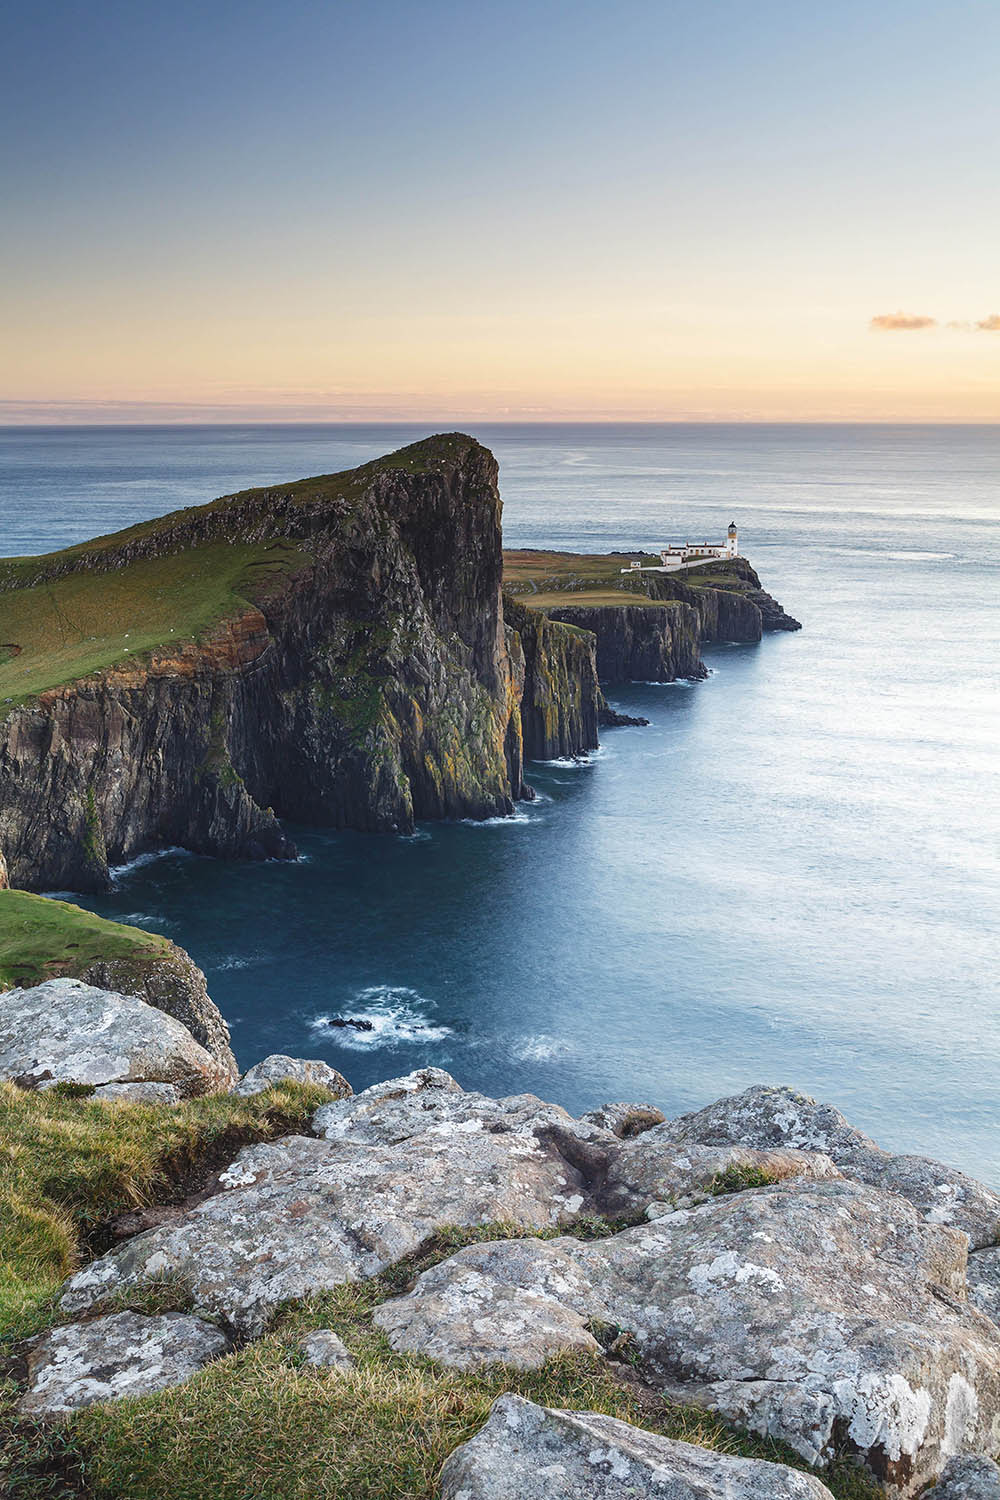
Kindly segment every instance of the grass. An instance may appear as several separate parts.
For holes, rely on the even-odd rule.
[[[598,1357],[561,1355],[531,1373],[496,1367],[473,1373],[452,1372],[421,1358],[396,1354],[371,1319],[376,1306],[411,1283],[415,1274],[467,1243],[512,1233],[508,1225],[487,1225],[439,1235],[428,1251],[367,1282],[343,1286],[282,1309],[265,1337],[211,1366],[186,1385],[148,1397],[84,1410],[64,1429],[16,1428],[13,1436],[10,1499],[60,1492],[37,1489],[39,1472],[67,1473],[94,1500],[244,1500],[251,1495],[287,1500],[433,1500],[444,1458],[482,1426],[497,1395],[512,1390],[542,1405],[603,1412],[672,1438],[714,1449],[807,1467],[784,1445],[740,1433],[709,1413],[670,1403],[640,1384],[629,1370]],[[350,1350],[356,1366],[346,1373],[314,1369],[303,1361],[299,1345],[307,1331],[334,1328]],[[854,1464],[840,1460],[822,1474],[837,1500],[873,1500],[880,1492]],[[18,1489],[15,1465],[19,1463],[33,1488]],[[591,1233],[606,1232],[615,1226],[594,1224]]]
[[[653,600],[632,590],[594,589],[573,589],[544,591],[518,596],[521,602],[533,609],[546,610],[575,605],[583,607],[622,607],[663,609],[667,607],[666,602]]]
[[[28,1092],[0,1081],[0,1349],[46,1324],[51,1315],[54,1295],[106,1221],[122,1212],[176,1195],[199,1169],[232,1157],[241,1144],[303,1128],[315,1108],[328,1097],[324,1091],[287,1083],[249,1099],[223,1094],[189,1100],[171,1108],[128,1102],[105,1102],[73,1097],[65,1091]]]
[[[109,572],[75,571],[61,578],[0,592],[0,638],[21,648],[0,665],[0,703],[19,701],[111,666],[121,666],[157,648],[176,648],[188,640],[201,638],[224,617],[245,613],[266,580],[295,571],[308,559],[299,549],[281,541],[255,545],[209,544],[135,562]]]
[[[151,960],[169,951],[170,946],[163,937],[104,919],[71,903],[55,901],[20,890],[0,890],[0,991],[21,986],[28,987],[60,975],[76,976],[98,961],[125,959]]]
[[[662,1434],[716,1449],[805,1466],[793,1453],[773,1441],[741,1434],[710,1414],[670,1403],[640,1383],[633,1368],[598,1357],[562,1356],[527,1374],[498,1367],[472,1373],[449,1371],[421,1358],[396,1354],[371,1319],[377,1305],[410,1285],[418,1273],[468,1243],[518,1234],[509,1224],[485,1224],[470,1230],[443,1231],[419,1254],[364,1283],[345,1285],[280,1309],[266,1335],[208,1367],[183,1387],[80,1411],[67,1423],[45,1425],[17,1419],[15,1379],[0,1380],[0,1491],[7,1500],[289,1500],[433,1500],[443,1459],[484,1424],[495,1396],[510,1389],[544,1405],[604,1412]],[[286,1084],[251,1099],[213,1096],[170,1109],[132,1104],[105,1104],[0,1086],[0,1264],[0,1368],[19,1340],[57,1321],[57,1287],[103,1220],[136,1204],[177,1195],[193,1168],[229,1159],[240,1142],[302,1127],[321,1096],[319,1091]],[[348,1345],[356,1364],[348,1374],[313,1368],[304,1362],[298,1345],[305,1332],[332,1327]],[[881,1491],[846,1459],[822,1474],[837,1500],[875,1500]],[[149,1314],[186,1304],[184,1289],[163,1283],[119,1303]],[[604,1237],[623,1225],[595,1217],[575,1226],[583,1238]]]
[[[728,590],[740,587],[741,579],[716,561],[686,567],[679,573],[635,573],[627,569],[628,555],[584,554],[527,550],[511,550],[504,553],[504,588],[534,609],[547,609],[570,603],[598,607],[633,605],[649,606],[671,602],[648,598],[648,589],[660,590],[670,586],[666,581],[692,588],[707,587]],[[646,557],[644,563],[651,566],[654,560]]]

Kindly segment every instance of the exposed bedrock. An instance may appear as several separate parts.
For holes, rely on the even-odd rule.
[[[511,596],[504,595],[504,617],[508,626],[518,636],[524,660],[524,683],[519,706],[524,758],[542,760],[581,755],[598,746],[598,723],[603,701],[600,685],[596,638],[591,630],[529,610]]]
[[[569,627],[528,619],[522,631],[503,620],[500,507],[495,459],[474,440],[455,435],[427,441],[349,475],[305,482],[291,490],[255,491],[170,517],[91,550],[41,559],[31,588],[72,572],[117,574],[135,562],[210,543],[295,545],[302,556],[199,640],[154,650],[12,706],[0,727],[0,839],[12,883],[27,889],[104,888],[109,866],[149,848],[174,844],[202,853],[238,857],[285,857],[295,854],[278,818],[375,831],[411,831],[416,818],[483,817],[508,813],[523,795],[522,757],[578,754],[596,745],[599,696],[592,638]]]
[[[699,655],[700,635],[699,615],[693,607],[680,603],[587,607],[568,605],[549,610],[550,618],[575,625],[595,634],[598,675],[603,686],[632,680],[661,682],[684,678],[703,678],[707,673]]]
[[[881,1172],[870,1172],[875,1147],[828,1108],[784,1091],[760,1130],[759,1090],[672,1123],[647,1105],[614,1104],[579,1119],[528,1094],[497,1100],[462,1090],[447,1074],[430,1068],[321,1106],[312,1123],[317,1134],[246,1147],[219,1179],[219,1190],[79,1270],[66,1285],[60,1304],[67,1317],[91,1316],[167,1276],[189,1288],[194,1313],[220,1318],[243,1338],[261,1335],[281,1302],[370,1276],[426,1246],[439,1231],[490,1225],[507,1237],[471,1244],[420,1274],[409,1291],[378,1304],[373,1317],[394,1348],[467,1370],[501,1362],[523,1370],[567,1351],[627,1361],[633,1374],[671,1399],[706,1406],[741,1426],[787,1442],[812,1464],[852,1451],[898,1496],[914,1496],[956,1455],[992,1454],[1000,1447],[1000,1327],[969,1300],[967,1225],[981,1225],[998,1195],[937,1163],[921,1168],[956,1212],[946,1224],[901,1159],[880,1152]],[[595,1239],[579,1232],[581,1216],[624,1214],[632,1224]]]

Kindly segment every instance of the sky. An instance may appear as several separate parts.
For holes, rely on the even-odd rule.
[[[841,0],[828,8],[774,0],[462,0],[292,0],[7,2],[0,25],[0,422],[345,419],[1000,421],[1000,9],[995,0]]]

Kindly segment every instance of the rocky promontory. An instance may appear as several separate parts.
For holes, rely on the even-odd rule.
[[[793,628],[742,559],[673,575],[620,576],[620,559],[561,559],[547,593],[519,575],[519,553],[503,557],[496,460],[472,438],[455,433],[428,439],[353,471],[230,496],[46,556],[0,561],[0,760],[0,879],[27,890],[106,888],[110,866],[168,844],[225,857],[284,858],[296,853],[280,820],[406,833],[417,819],[502,816],[531,791],[524,781],[524,760],[582,754],[596,746],[604,681],[702,675],[699,645],[717,639],[757,640],[763,628]],[[572,587],[578,564],[601,589]]]

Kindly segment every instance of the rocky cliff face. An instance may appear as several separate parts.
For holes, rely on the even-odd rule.
[[[581,755],[598,746],[598,720],[603,701],[600,685],[596,638],[590,630],[527,609],[508,595],[504,601],[505,621],[517,637],[524,662],[524,680],[520,700],[520,719],[524,756],[530,759],[545,760]]]
[[[114,577],[136,561],[219,543],[295,545],[302,556],[294,569],[270,575],[245,604],[199,639],[156,649],[13,706],[0,728],[0,840],[15,884],[28,888],[100,889],[114,863],[152,846],[175,843],[208,854],[281,858],[293,853],[277,817],[370,830],[409,831],[417,818],[482,817],[509,812],[523,792],[522,754],[573,753],[597,742],[591,645],[563,627],[529,627],[526,646],[503,624],[500,509],[495,459],[471,439],[455,435],[426,441],[360,470],[279,490],[249,492],[107,539],[102,545],[38,560],[33,586],[81,571]],[[521,734],[521,694],[530,728]]]
[[[626,681],[672,681],[679,678],[704,678],[707,674],[699,653],[701,637],[700,614],[693,606],[680,602],[659,604],[626,604],[620,607],[571,605],[555,608],[549,612],[552,619],[573,624],[595,634],[598,676],[602,685],[607,686]]]

